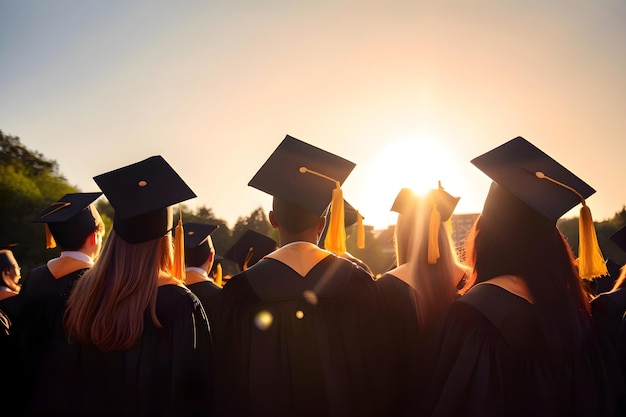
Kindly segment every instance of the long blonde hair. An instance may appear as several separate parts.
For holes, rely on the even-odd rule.
[[[449,233],[446,224],[442,222],[439,226],[438,240],[440,256],[435,264],[428,264],[428,245],[430,216],[432,203],[426,199],[418,198],[408,209],[398,216],[394,240],[397,261],[398,265],[407,264],[409,281],[414,290],[416,312],[420,329],[424,329],[451,304],[457,299],[457,284],[455,278],[464,267],[460,264]]]
[[[162,327],[156,315],[156,304],[159,275],[164,274],[169,275],[172,267],[172,246],[170,234],[139,244],[128,244],[112,230],[105,244],[100,257],[94,265],[77,283],[69,297],[64,319],[64,329],[70,341],[84,346],[95,345],[103,352],[130,349],[138,342],[143,332],[145,312],[149,309],[153,322],[158,327]]]

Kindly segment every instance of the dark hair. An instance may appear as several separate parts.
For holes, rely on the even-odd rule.
[[[542,323],[543,330],[555,351],[575,349],[576,343],[590,328],[590,310],[589,303],[579,278],[573,253],[565,237],[558,229],[555,224],[542,216],[501,188],[497,192],[491,193],[487,198],[483,212],[476,221],[467,238],[465,250],[468,264],[473,267],[473,275],[463,290],[465,291],[474,284],[482,282],[501,275],[516,275],[521,277],[528,286]]]
[[[273,211],[280,227],[289,233],[297,234],[314,227],[323,217],[301,207],[281,199],[274,197],[273,200]]]

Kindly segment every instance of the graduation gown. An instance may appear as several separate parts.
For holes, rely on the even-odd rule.
[[[207,317],[198,299],[186,288],[174,285],[163,285],[158,288],[156,314],[163,328],[158,328],[153,324],[149,311],[144,314],[144,331],[138,344],[130,350],[104,353],[93,347],[82,347],[67,343],[56,346],[55,352],[56,360],[50,367],[44,383],[49,389],[40,391],[42,396],[36,399],[36,415],[99,416],[211,416],[214,410],[213,393],[212,345]]]
[[[354,263],[317,248],[310,244],[308,253],[291,256],[279,256],[290,250],[287,245],[232,278],[223,289],[222,310],[217,324],[216,347],[220,360],[217,397],[220,416],[358,416],[385,415],[379,411],[385,407],[379,395],[385,388],[380,372],[385,359],[376,345],[384,337],[376,303],[376,291],[372,277]],[[301,264],[314,263],[310,270],[296,272]]]
[[[602,293],[591,301],[592,315],[600,328],[612,344],[616,343],[617,338],[621,325],[623,316],[626,311],[626,288],[619,288],[614,291]]]
[[[20,301],[18,310],[14,312],[14,335],[19,348],[18,355],[22,381],[21,395],[27,409],[33,403],[37,388],[39,376],[47,372],[45,364],[55,360],[51,347],[59,338],[63,339],[62,330],[62,322],[66,303],[73,286],[89,268],[81,268],[56,279],[46,264],[33,269],[26,278],[19,294],[16,298]]]
[[[210,324],[213,328],[215,318],[216,318],[219,307],[222,288],[217,285],[212,281],[203,281],[187,285],[187,286],[198,298],[202,304],[205,311],[209,319]]]
[[[534,306],[524,299],[495,285],[483,284],[477,286],[453,304],[448,312],[434,372],[427,397],[432,400],[423,415],[445,416],[617,416],[624,411],[619,405],[619,398],[624,392],[621,378],[617,375],[611,352],[596,334],[590,334],[581,342],[573,355],[555,353],[551,354]]]

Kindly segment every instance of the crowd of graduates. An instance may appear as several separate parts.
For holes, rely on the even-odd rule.
[[[595,295],[584,282],[608,275],[586,201],[596,190],[521,136],[514,138],[470,161],[493,181],[481,212],[459,252],[452,243],[450,221],[459,199],[439,184],[423,196],[403,187],[388,207],[398,214],[394,238],[396,264],[377,279],[365,264],[346,251],[345,227],[361,216],[349,219],[341,187],[355,163],[287,135],[247,184],[274,197],[268,220],[278,233],[278,241],[250,230],[224,256],[238,263],[240,272],[225,281],[210,236],[218,226],[174,219],[173,206],[197,196],[162,156],[154,156],[94,177],[100,192],[66,194],[32,217],[46,229],[46,246],[61,248],[61,255],[21,276],[19,263],[9,248],[0,251],[0,355],[3,359],[0,390],[3,394],[3,415],[32,416],[626,416],[626,266],[609,292]],[[579,257],[555,224],[562,215],[581,204]],[[113,229],[104,241],[105,227],[94,203],[103,193],[114,209]],[[610,238],[626,252],[625,227]]]

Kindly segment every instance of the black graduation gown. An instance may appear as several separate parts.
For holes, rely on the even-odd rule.
[[[76,281],[83,275],[87,268],[80,269],[57,279],[52,274],[46,265],[42,265],[33,269],[25,279],[19,295],[15,297],[19,302],[19,308],[12,313],[14,327],[13,332],[18,348],[17,356],[22,380],[22,387],[20,395],[26,408],[31,406],[36,396],[38,376],[46,372],[45,364],[54,360],[51,348],[58,338],[62,338],[62,321],[66,303],[72,288]]]
[[[202,304],[212,327],[214,326],[214,321],[216,317],[219,307],[222,288],[213,282],[211,281],[203,281],[187,285],[187,286],[198,298]]]
[[[220,416],[356,416],[383,415],[386,405],[381,397],[386,388],[379,370],[386,368],[378,343],[385,338],[376,304],[375,282],[369,274],[348,260],[331,255],[319,262],[303,277],[285,264],[275,259],[267,258],[233,277],[223,289],[222,310],[217,324],[216,351],[220,359],[217,397]]]
[[[440,416],[618,416],[623,410],[618,408],[619,396],[624,394],[622,382],[611,359],[612,353],[596,334],[590,335],[581,344],[574,355],[550,354],[534,306],[525,300],[495,285],[484,284],[477,286],[453,304],[449,310],[428,395],[433,400],[423,415]]]
[[[596,322],[602,331],[607,337],[612,344],[616,343],[617,336],[622,322],[622,318],[626,310],[626,288],[619,288],[614,291],[601,293],[591,301],[592,314]]]
[[[97,416],[211,416],[214,410],[213,387],[212,343],[207,317],[198,299],[188,289],[174,285],[165,285],[158,288],[156,314],[163,328],[158,328],[153,324],[149,312],[145,313],[143,334],[137,346],[129,350],[104,353],[93,347],[82,348],[66,343],[56,346],[56,360],[47,375],[46,385],[53,389],[42,391],[43,397],[37,399],[38,415]]]

